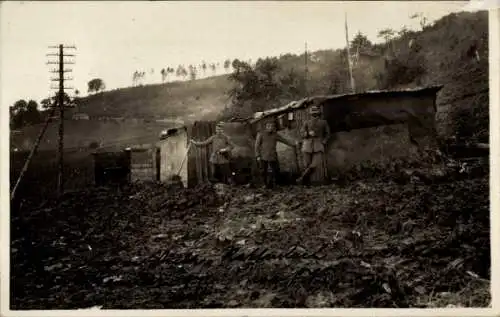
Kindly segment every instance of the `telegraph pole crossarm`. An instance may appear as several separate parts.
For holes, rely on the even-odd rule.
[[[45,64],[50,65],[59,65],[59,62],[48,62]],[[66,61],[64,61],[65,66],[66,65],[75,64],[74,62]]]
[[[63,44],[63,48],[66,49],[76,49],[76,46],[72,45],[74,46],[64,46]],[[61,46],[62,45],[58,45],[56,46],[49,46],[49,48],[55,48],[59,49]]]
[[[59,56],[59,54],[55,53],[48,53],[50,54],[46,54],[46,56]],[[62,56],[69,57],[74,57],[77,55],[71,54],[65,54]]]
[[[64,90],[73,90],[76,88],[72,87],[64,87]],[[56,90],[60,88],[58,87],[51,86],[51,89],[56,89]]]

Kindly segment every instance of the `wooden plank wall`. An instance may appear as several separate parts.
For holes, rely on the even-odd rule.
[[[191,187],[208,181],[211,174],[211,167],[209,162],[212,146],[200,147],[194,147],[193,145],[189,151],[187,164],[188,166],[188,186]],[[297,151],[298,157],[298,162],[295,161],[295,154],[292,149],[285,145],[278,147],[278,154],[280,158],[280,165],[287,165],[287,169],[294,173],[300,173],[303,168],[303,160],[299,151]],[[197,141],[203,141],[215,133],[216,121],[196,121],[188,130],[188,137]],[[292,140],[299,139],[298,130],[305,120],[309,119],[310,116],[307,108],[294,111],[292,120],[291,120],[289,129],[279,131],[282,135]],[[256,125],[254,129],[258,130],[269,120],[263,120]],[[297,170],[297,163],[299,164],[300,170]],[[285,114],[285,118],[288,118],[288,114]],[[256,169],[253,173],[259,173]],[[269,118],[272,120],[278,118]]]
[[[300,140],[299,130],[303,123],[310,118],[308,108],[303,109],[298,109],[291,112],[293,116],[291,120],[288,120],[289,116],[289,112],[284,114],[281,120],[275,116],[271,116],[257,123],[255,127],[258,130],[263,129],[266,123],[272,120],[276,120],[278,124],[280,134],[290,140]],[[303,160],[299,149],[297,149],[297,158],[293,149],[286,145],[278,143],[277,148],[280,165],[283,169],[296,174],[300,174],[301,170],[304,168],[303,164]],[[296,167],[298,162],[298,168]]]
[[[169,180],[172,176],[177,175],[181,177],[184,186],[188,186],[188,176],[187,174],[189,162],[184,161],[187,153],[188,140],[186,132],[184,129],[179,129],[176,134],[159,141],[158,145],[160,149],[160,180],[163,182]]]
[[[344,169],[349,167],[362,161],[369,161],[374,162],[379,161],[382,163],[393,158],[409,158],[411,155],[412,146],[409,142],[408,133],[408,123],[394,125],[384,125],[377,127],[332,133],[328,147],[326,159],[327,173],[330,176],[334,176]],[[280,131],[283,135],[291,138],[300,139],[298,130],[305,120],[311,119],[307,108],[293,111],[293,119],[289,124],[289,129],[285,129]],[[289,147],[278,144],[278,155],[280,160],[280,164],[286,170],[290,170],[295,171],[294,166],[289,163],[291,155]],[[320,181],[323,177],[321,170],[316,170],[311,176],[311,181]],[[304,167],[302,154],[298,150],[298,159],[301,171],[306,167]],[[389,152],[384,155],[384,149]],[[285,113],[285,118],[289,115]]]
[[[210,146],[198,147],[191,146],[188,156],[188,186],[191,187],[201,183],[205,183],[209,180],[211,169],[209,161],[212,148],[211,144]],[[188,137],[197,141],[203,141],[215,133],[215,129],[216,121],[196,121],[188,130]]]
[[[279,133],[290,140],[299,140],[301,139],[299,130],[305,121],[310,119],[309,108],[304,108],[302,109],[297,109],[292,112],[293,116],[291,120],[288,120],[289,113],[285,113],[282,120],[275,116],[270,116],[269,119],[265,119],[260,122],[258,128],[264,127],[265,123],[271,120],[276,120],[279,126]],[[297,156],[295,156],[294,150],[287,146],[278,143],[277,148],[281,168],[294,174],[300,174],[305,168],[300,149],[297,149]],[[324,178],[323,173],[318,169],[311,174],[311,182],[319,181]],[[289,122],[281,122],[285,120]]]
[[[305,108],[294,111],[293,123],[292,126],[294,129],[297,137],[300,139],[300,132],[299,130],[305,121],[310,120],[311,116],[309,112],[309,107]],[[325,174],[328,174],[327,168],[328,164],[328,156],[325,156],[326,161],[324,162],[323,169],[318,168],[313,171],[310,176],[311,182],[322,182],[325,178]],[[301,173],[306,167],[303,163],[303,158],[300,149],[298,149],[298,159],[301,170]],[[332,134],[331,139],[335,138]],[[328,148],[327,151],[328,154]]]
[[[156,167],[154,163],[155,159],[155,152],[154,148],[139,148],[137,149],[133,149],[130,151],[131,159],[131,167],[130,165],[131,173],[131,181],[152,181],[156,180]]]

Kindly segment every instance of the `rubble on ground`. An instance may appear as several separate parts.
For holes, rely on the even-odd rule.
[[[342,184],[314,187],[290,186],[267,190],[233,186],[202,186],[186,189],[159,184],[133,184],[120,189],[92,188],[66,194],[62,199],[48,202],[37,208],[22,209],[12,217],[11,272],[11,309],[72,309],[98,306],[107,309],[302,307],[420,307],[484,306],[489,304],[490,253],[489,236],[489,177],[464,173],[454,176],[448,173],[425,180],[420,177],[397,182],[378,178],[357,179]],[[468,294],[466,300],[456,294]]]

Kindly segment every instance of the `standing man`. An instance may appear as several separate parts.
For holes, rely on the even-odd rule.
[[[313,105],[310,109],[311,119],[304,122],[300,132],[302,139],[302,147],[301,149],[304,160],[305,169],[301,176],[297,180],[298,183],[302,183],[305,178],[310,176],[312,171],[321,173],[318,177],[317,181],[324,182],[327,176],[326,157],[326,146],[330,136],[330,131],[327,121],[321,118],[321,110],[318,105]]]
[[[198,142],[194,140],[190,142],[196,146],[207,146],[211,144],[213,145],[212,153],[210,157],[210,162],[212,166],[212,182],[221,182],[227,184],[229,180],[231,172],[230,167],[230,156],[231,150],[235,147],[233,143],[228,136],[223,133],[223,125],[220,121],[216,126],[216,133],[204,141]]]
[[[278,134],[275,121],[270,121],[265,124],[265,130],[257,134],[255,145],[255,155],[257,160],[260,164],[261,171],[264,182],[266,188],[272,188],[274,184],[275,184],[279,174],[279,163],[276,148],[277,142],[281,142],[292,147],[296,146],[294,143],[289,141]],[[270,177],[268,170],[272,173]]]

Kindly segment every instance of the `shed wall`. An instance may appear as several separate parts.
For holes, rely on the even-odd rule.
[[[424,94],[420,95],[411,94],[407,95],[386,95],[356,96],[348,96],[344,98],[326,101],[323,105],[323,111],[324,117],[329,123],[331,130],[335,132],[356,130],[388,125],[401,124],[407,124],[410,135],[419,145],[423,147],[436,146],[436,138],[437,136],[435,124],[436,107],[435,102],[435,94]]]
[[[187,131],[180,128],[176,134],[158,142],[157,145],[160,152],[160,182],[168,181],[173,175],[179,175],[185,187],[188,187],[188,161],[186,157],[188,149],[188,140]]]
[[[202,147],[196,147],[192,146],[188,154],[188,168],[187,175],[189,187],[202,183],[207,182],[209,179],[211,171],[211,167],[209,162],[210,154],[212,150],[212,145]],[[206,140],[210,136],[215,133],[215,129],[216,121],[197,121],[188,129],[188,138],[200,141]]]
[[[408,125],[398,124],[356,130],[333,133],[331,142],[328,147],[327,158],[327,165],[329,174],[334,175],[340,171],[348,169],[357,164],[370,163],[378,164],[399,158],[404,159],[410,158],[416,156],[416,151],[415,146],[410,143],[408,135]],[[285,145],[278,144],[277,148],[280,167],[283,171],[291,173],[297,173],[304,169],[303,159],[300,152],[293,149]],[[295,134],[296,130],[283,130],[279,132],[284,136],[293,135],[288,138],[291,138]],[[299,166],[300,170],[296,167]]]
[[[154,149],[155,148],[151,147],[150,148],[132,149],[130,155],[130,159],[131,181],[135,182],[136,181],[152,181],[156,180],[156,172],[154,160],[155,156]]]

